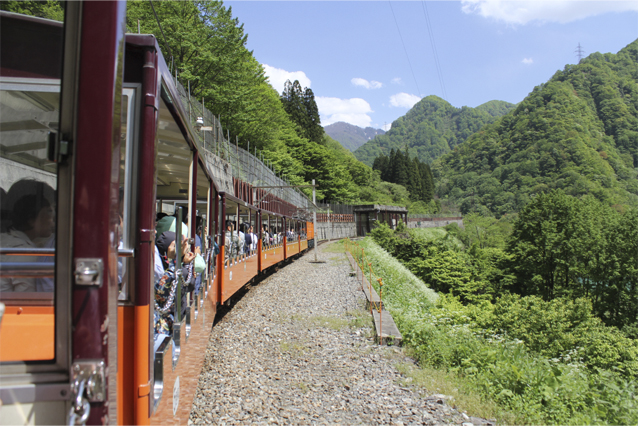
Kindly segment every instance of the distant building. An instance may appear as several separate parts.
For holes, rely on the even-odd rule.
[[[353,206],[357,233],[357,236],[365,236],[379,223],[387,223],[393,229],[395,229],[400,220],[407,225],[408,210],[404,207],[379,205],[375,204],[373,205],[357,205]]]

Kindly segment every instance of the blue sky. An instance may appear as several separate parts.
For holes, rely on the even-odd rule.
[[[263,65],[274,88],[281,92],[286,79],[298,79],[303,87],[310,87],[314,92],[324,126],[341,120],[362,127],[389,128],[392,121],[403,115],[422,97],[433,95],[443,98],[456,107],[475,107],[492,99],[518,103],[536,86],[546,81],[558,70],[578,61],[576,52],[579,42],[585,56],[595,52],[616,52],[638,38],[638,1],[542,1],[464,0],[460,1],[226,1],[248,35],[248,47]]]

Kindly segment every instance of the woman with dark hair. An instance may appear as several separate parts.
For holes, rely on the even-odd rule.
[[[170,231],[166,231],[159,236],[156,241],[156,245],[164,268],[164,274],[155,284],[155,303],[154,324],[155,334],[162,334],[171,335],[174,318],[174,299],[176,291],[183,291],[176,287],[178,284],[175,271],[176,265],[175,256],[176,258],[176,234]],[[192,262],[195,257],[194,253],[190,252],[188,241],[184,236],[181,245],[181,253],[183,253],[182,263],[186,265]],[[188,274],[188,269],[185,265],[182,270],[182,276],[186,277]]]

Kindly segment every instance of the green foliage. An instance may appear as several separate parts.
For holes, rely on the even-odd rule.
[[[486,124],[496,119],[492,116],[515,106],[502,102],[497,105],[487,105],[483,107],[473,108],[466,107],[456,108],[444,100],[435,96],[428,96],[419,101],[406,115],[394,121],[391,128],[386,134],[378,136],[357,149],[355,153],[356,157],[367,164],[372,165],[375,158],[381,155],[389,155],[392,149],[401,150],[406,147],[412,151],[416,151],[417,158],[422,162],[428,164],[440,156],[451,151],[454,147],[462,143],[473,133],[477,131]]]
[[[622,328],[636,323],[638,318],[638,211],[634,209],[621,213],[589,196],[579,199],[567,195],[560,191],[554,191],[539,196],[521,211],[514,225],[513,232],[508,243],[508,252],[512,255],[511,270],[517,279],[515,291],[525,295],[538,295],[548,300],[558,297],[567,297],[571,298],[586,297],[592,301],[594,311],[605,323]]]
[[[321,143],[324,135],[324,131],[321,125],[317,106],[314,98],[314,94],[310,88],[302,89],[298,79],[292,83],[288,80],[285,84],[284,90],[280,98],[285,110],[290,118],[297,126],[299,136],[316,143]]]
[[[446,226],[447,232],[453,235],[463,242],[464,246],[468,248],[476,245],[480,248],[494,248],[505,249],[508,238],[512,231],[512,223],[517,215],[506,215],[498,219],[489,216],[485,217],[475,213],[471,213],[463,217],[464,230],[455,223]]]
[[[371,237],[380,245],[398,259],[413,273],[437,291],[456,295],[466,302],[478,302],[482,300],[491,300],[509,281],[502,271],[502,265],[508,258],[500,249],[486,249],[472,255],[460,251],[458,241],[455,237],[446,233],[442,238],[433,239],[418,229],[411,229],[402,234],[398,231],[391,230],[387,225],[382,224],[371,232]]]
[[[580,196],[590,194],[608,205],[621,204],[638,207],[638,78],[636,70],[638,65],[638,39],[616,54],[593,54],[577,65],[566,66],[565,70],[557,72],[550,81],[537,87],[512,111],[495,122],[487,125],[431,166],[437,183],[436,195],[459,205],[464,214],[471,212],[490,212],[497,217],[509,212],[519,211],[535,196],[559,188],[569,195]]]
[[[11,12],[59,21],[64,21],[64,7],[63,2],[54,0],[38,1],[27,0],[19,1],[4,1],[0,1],[0,10],[3,10]]]
[[[434,184],[432,174],[428,165],[419,161],[416,157],[411,160],[408,150],[404,152],[392,149],[389,156],[381,155],[374,160],[373,165],[373,170],[379,171],[381,179],[385,181],[399,184],[406,187],[410,193],[412,199],[428,203],[432,200]]]
[[[493,303],[483,300],[473,304],[462,305],[458,297],[442,295],[429,303],[415,303],[409,291],[414,284],[407,284],[403,290],[400,284],[413,282],[402,265],[398,265],[367,237],[362,243],[377,275],[383,278],[384,284],[392,282],[392,291],[384,292],[384,302],[392,314],[403,336],[405,344],[412,348],[421,365],[439,368],[455,374],[459,380],[477,390],[487,399],[495,401],[516,414],[515,422],[523,424],[635,424],[638,420],[638,399],[635,368],[638,357],[636,342],[621,335],[617,330],[604,326],[593,314],[589,302],[582,299],[575,301],[562,299],[546,302],[537,297],[506,296]],[[381,227],[374,231],[378,239],[398,243],[398,237]]]

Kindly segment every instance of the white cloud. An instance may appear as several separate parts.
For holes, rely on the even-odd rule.
[[[263,64],[266,76],[269,78],[270,83],[278,93],[282,93],[284,88],[285,83],[288,79],[292,82],[298,80],[302,88],[311,87],[311,81],[303,71],[299,71],[291,72],[280,69]]]
[[[394,107],[411,108],[418,102],[419,102],[421,98],[415,95],[402,92],[391,96],[390,99],[390,105]]]
[[[396,77],[391,80],[392,84],[404,85],[403,84],[402,79],[400,77]]]
[[[521,62],[526,65],[530,65],[534,62],[532,58],[524,58]]]
[[[315,97],[316,102],[321,116],[321,122],[323,126],[329,125],[341,121],[364,128],[370,126],[372,119],[368,114],[373,112],[368,102],[360,98],[343,99],[330,97]]]
[[[610,12],[638,11],[638,1],[633,0],[617,1],[606,1],[542,0],[462,0],[462,12],[469,14],[474,13],[486,18],[490,18],[510,24],[517,24],[524,25],[532,21],[565,23]]]
[[[383,85],[382,83],[377,81],[368,81],[362,78],[353,78],[351,81],[353,85],[357,86],[361,86],[367,89],[378,89],[384,86]]]

